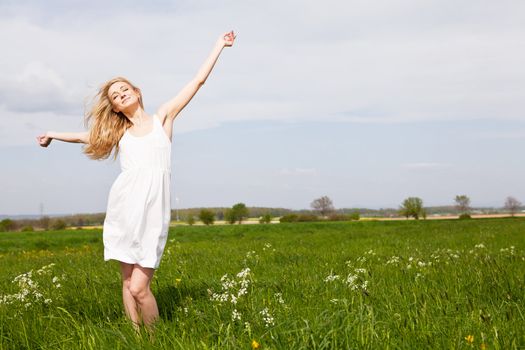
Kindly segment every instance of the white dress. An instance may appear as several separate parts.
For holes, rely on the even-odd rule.
[[[166,134],[158,117],[153,114],[153,130],[148,134],[141,137],[134,136],[127,130],[123,135],[119,144],[119,152],[121,172],[111,187],[103,229],[104,257],[106,261],[112,259],[149,268],[158,268],[161,259],[167,238],[171,214],[170,201],[171,153],[171,142]]]

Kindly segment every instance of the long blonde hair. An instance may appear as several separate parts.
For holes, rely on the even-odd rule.
[[[114,150],[113,159],[116,159],[119,151],[119,142],[124,133],[132,124],[126,116],[121,112],[114,112],[112,104],[108,96],[108,91],[112,84],[119,82],[124,82],[130,85],[132,89],[139,94],[139,103],[143,109],[142,95],[140,89],[135,86],[125,78],[121,77],[116,77],[103,84],[94,98],[91,108],[85,113],[85,124],[89,131],[89,143],[84,147],[83,151],[89,158],[97,160],[107,159]]]

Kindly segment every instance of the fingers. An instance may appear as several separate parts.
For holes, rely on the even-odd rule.
[[[236,37],[236,36],[233,30],[232,30],[229,32],[225,33],[224,38],[226,40],[233,41]]]

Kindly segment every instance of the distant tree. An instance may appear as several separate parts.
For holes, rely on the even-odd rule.
[[[45,230],[48,230],[50,226],[50,222],[51,220],[49,216],[44,216],[39,219],[39,226]]]
[[[312,201],[311,205],[312,209],[316,210],[322,216],[326,216],[330,213],[334,211],[334,207],[331,199],[327,196],[323,196]]]
[[[34,230],[33,226],[29,225],[22,227],[21,232],[33,232]]]
[[[259,219],[259,223],[263,224],[267,224],[271,223],[271,221],[272,217],[270,213],[266,213]]]
[[[417,221],[421,217],[426,218],[426,212],[423,207],[423,202],[421,198],[415,197],[409,197],[404,200],[399,210],[400,214],[408,219],[410,217],[414,217]]]
[[[462,214],[468,214],[470,211],[470,199],[468,196],[464,195],[456,195],[455,199],[454,200],[456,204],[455,206],[459,213]]]
[[[211,225],[214,223],[215,219],[215,214],[211,211],[206,209],[202,209],[199,214],[199,219],[206,225]]]
[[[231,209],[227,209],[224,214],[224,219],[227,223],[232,224],[234,224],[237,220],[234,211]]]
[[[76,226],[84,226],[85,224],[84,219],[81,217],[79,217],[76,222]]]
[[[61,219],[56,219],[58,220],[54,221],[51,227],[54,230],[62,230],[66,228],[66,223]]]
[[[0,231],[2,232],[11,231],[15,229],[16,227],[16,223],[12,220],[8,218],[4,219],[5,220],[0,221]]]
[[[249,213],[248,209],[244,203],[238,203],[234,205],[233,206],[231,210],[232,211],[235,218],[238,223],[241,224],[244,219],[248,217]]]
[[[504,208],[512,215],[510,216],[514,216],[519,209],[521,207],[522,203],[514,197],[510,196],[508,197],[507,197],[504,204]]]
[[[360,215],[359,211],[355,211],[353,212],[349,215],[350,219],[350,220],[354,220],[359,221],[360,219]]]
[[[191,214],[189,214],[187,218],[187,221],[188,225],[192,226],[193,225],[195,224],[195,219],[193,215]]]
[[[296,214],[287,214],[285,215],[284,215],[280,218],[280,222],[283,223],[297,222],[298,220],[298,215]]]

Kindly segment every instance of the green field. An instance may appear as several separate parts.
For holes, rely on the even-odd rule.
[[[121,301],[121,286],[118,262],[104,262],[101,230],[0,234],[0,349],[251,349],[254,340],[264,349],[506,349],[525,348],[525,219],[480,219],[476,220],[322,223],[196,227],[179,227],[172,229],[163,260],[152,284],[159,306],[161,316],[153,336],[144,331],[137,335],[125,318]]]

